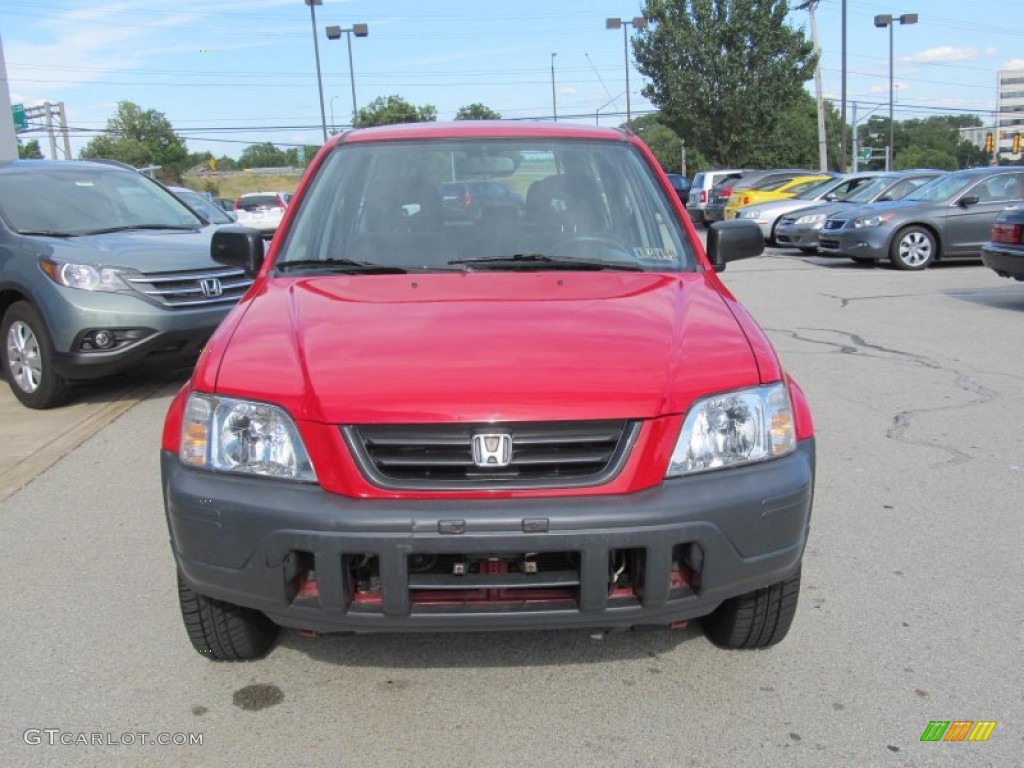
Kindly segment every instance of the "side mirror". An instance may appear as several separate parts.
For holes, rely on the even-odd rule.
[[[958,205],[962,207],[967,207],[972,206],[978,204],[980,198],[976,195],[970,195],[962,198],[958,201]]]
[[[887,202],[892,201],[892,197],[889,195],[884,195],[879,197],[874,201],[877,202]]]
[[[727,263],[760,255],[764,252],[764,237],[759,225],[751,220],[733,220],[716,222],[712,224],[707,233],[706,252],[715,272],[724,272]]]
[[[211,242],[211,259],[220,264],[243,269],[247,277],[255,277],[261,268],[264,260],[264,246],[261,234],[258,230],[246,227],[227,225],[214,232]]]
[[[830,192],[824,196],[825,201],[833,202],[838,199],[838,195],[834,192]]]

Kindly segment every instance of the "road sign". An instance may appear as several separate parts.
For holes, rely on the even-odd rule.
[[[869,146],[863,146],[859,148],[858,159],[863,162],[869,162],[872,158],[873,148]]]
[[[16,133],[28,130],[28,122],[25,113],[24,105],[19,103],[12,105],[12,112],[14,125]]]

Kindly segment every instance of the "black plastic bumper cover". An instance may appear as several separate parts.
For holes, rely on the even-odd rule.
[[[385,500],[355,499],[325,492],[318,486],[188,469],[166,450],[161,457],[165,505],[175,559],[188,585],[201,594],[263,611],[280,625],[324,631],[401,631],[608,627],[668,623],[706,615],[725,599],[784,580],[799,566],[807,538],[813,496],[814,440],[806,440],[788,457],[758,464],[667,480],[655,488],[627,495],[517,499]],[[497,552],[579,552],[580,585],[575,608],[490,609],[417,611],[410,601],[408,561],[411,554],[484,555]],[[608,551],[618,549],[644,550],[646,575],[642,598],[631,606],[612,605],[608,598]],[[355,610],[341,571],[343,556],[372,553],[379,558],[382,599],[378,611]],[[313,606],[288,600],[288,557],[297,550],[314,554],[320,595]],[[704,554],[698,587],[680,597],[670,597],[669,578],[674,546],[697,543]],[[443,521],[462,521],[461,533],[441,533]],[[547,520],[545,532],[524,532],[538,527],[525,521]]]

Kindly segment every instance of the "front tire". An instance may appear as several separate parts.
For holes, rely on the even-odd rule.
[[[790,578],[767,587],[753,591],[725,601],[703,622],[705,634],[712,643],[726,649],[752,649],[767,648],[780,642],[790,629],[797,607],[801,575],[799,570]]]
[[[66,400],[68,392],[68,382],[54,371],[52,348],[46,327],[34,306],[26,301],[17,301],[9,307],[0,326],[0,361],[5,376],[14,395],[25,406],[34,409],[48,409],[61,404]]]
[[[199,594],[186,585],[179,571],[178,578],[179,602],[183,619],[189,638],[197,652],[204,657],[217,661],[248,661],[263,657],[272,649],[280,628],[259,611],[242,607]]]
[[[913,225],[900,230],[894,238],[890,247],[890,260],[895,268],[908,271],[914,271],[923,270],[936,259],[937,243],[933,234],[923,227]]]

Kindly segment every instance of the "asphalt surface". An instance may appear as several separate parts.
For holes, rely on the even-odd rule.
[[[380,765],[899,766],[1024,765],[1024,592],[1022,492],[1024,488],[1024,287],[976,265],[939,267],[918,275],[771,253],[730,267],[722,277],[770,333],[784,361],[808,393],[816,420],[819,456],[817,495],[799,610],[790,636],[772,651],[718,651],[694,629],[601,635],[571,632],[305,638],[289,631],[267,660],[237,665],[211,663],[192,651],[180,622],[159,487],[157,446],[170,386],[126,412],[0,505],[0,725],[0,765]],[[995,720],[998,724],[986,743],[920,742],[930,720]],[[202,734],[201,746],[140,745],[140,732]],[[49,745],[45,729],[58,729],[54,740],[135,740],[135,744]]]

